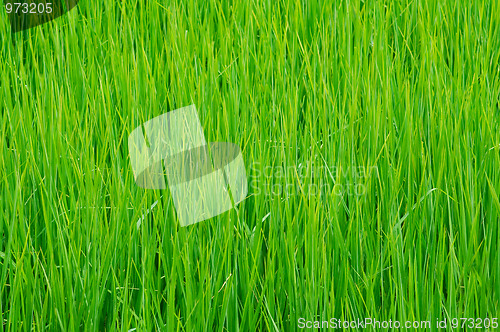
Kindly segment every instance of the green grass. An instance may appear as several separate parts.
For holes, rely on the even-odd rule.
[[[296,330],[300,317],[310,320],[373,318],[380,320],[427,320],[499,316],[500,264],[500,1],[417,1],[328,3],[324,1],[226,1],[219,3],[200,1],[82,1],[77,9],[53,22],[12,36],[5,11],[0,12],[1,45],[0,54],[0,309],[3,330],[126,331],[213,331]],[[251,183],[249,196],[237,209],[200,223],[181,229],[168,190],[144,190],[135,185],[128,155],[127,137],[134,128],[159,114],[195,103],[208,141],[226,141],[240,144]],[[367,189],[363,195],[337,194],[332,187],[356,183]],[[361,167],[375,169],[372,175],[360,178],[334,170]],[[292,167],[284,176],[257,177],[259,172],[275,170]],[[265,192],[288,184],[291,195]],[[137,229],[136,222],[155,201],[159,201]],[[299,165],[314,165],[315,173],[300,173]],[[313,185],[322,187],[321,195],[309,194]]]

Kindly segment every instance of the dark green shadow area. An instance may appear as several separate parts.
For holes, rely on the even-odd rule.
[[[4,9],[8,12],[13,34],[48,22],[65,14],[78,4],[79,0],[4,0]]]

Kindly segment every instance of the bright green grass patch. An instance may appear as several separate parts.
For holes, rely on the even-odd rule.
[[[418,1],[330,3],[326,2],[250,1],[216,3],[203,1],[82,1],[77,9],[49,24],[11,36],[6,11],[1,11],[0,90],[0,313],[4,330],[116,330],[214,331],[295,330],[300,317],[310,320],[373,318],[380,320],[432,320],[459,317],[495,317],[499,315],[500,265],[500,76],[500,2]],[[180,228],[168,191],[143,190],[135,185],[128,156],[127,137],[134,128],[159,114],[195,103],[208,141],[226,141],[240,144],[251,184],[249,198],[232,211],[190,227]],[[352,167],[376,170],[369,176],[342,175],[337,170]],[[355,183],[364,186],[362,195],[336,191],[335,184],[347,185]],[[137,229],[136,222],[156,200],[158,204]],[[313,165],[314,174],[297,172],[302,165]],[[285,176],[264,176],[280,168],[286,169]]]

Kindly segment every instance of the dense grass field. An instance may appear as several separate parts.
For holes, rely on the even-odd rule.
[[[352,320],[432,321],[432,331],[453,330],[436,328],[435,320],[500,317],[500,1],[397,1],[393,2],[263,1],[81,1],[76,9],[50,23],[12,35],[6,11],[0,9],[0,290],[1,326],[5,331],[292,331],[300,328],[299,321]],[[192,226],[180,227],[169,190],[143,190],[135,184],[128,153],[127,139],[132,130],[152,117],[195,103],[208,141],[225,141],[240,144],[249,180],[248,198],[233,210]]]

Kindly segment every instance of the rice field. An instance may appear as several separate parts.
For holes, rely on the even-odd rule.
[[[362,320],[431,322],[430,327],[407,330],[451,331],[471,329],[470,317],[476,330],[496,330],[492,323],[500,314],[500,1],[401,0],[393,1],[137,1],[82,1],[67,14],[41,26],[12,34],[7,12],[0,7],[0,307],[2,331],[254,331],[333,330],[333,323],[346,330],[363,330],[341,323]],[[151,118],[188,105],[195,105],[207,142],[232,142],[240,146],[248,181],[248,197],[232,210],[184,228],[180,225],[170,189],[143,189],[135,183],[129,155],[128,135]],[[371,324],[365,330],[406,330]]]

